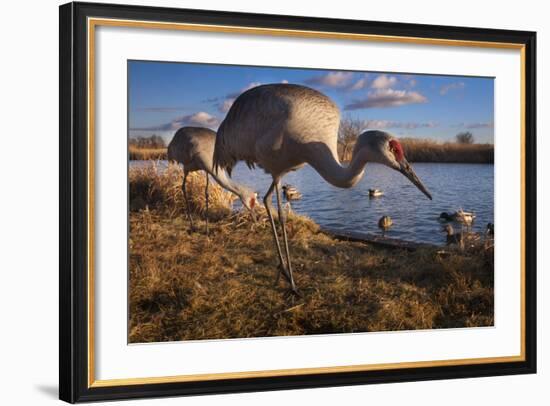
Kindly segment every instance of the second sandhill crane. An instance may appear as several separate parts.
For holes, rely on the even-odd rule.
[[[230,172],[238,161],[245,161],[250,168],[257,164],[272,176],[272,182],[264,197],[264,203],[267,210],[280,263],[277,280],[282,271],[290,283],[292,291],[297,293],[293,276],[285,222],[281,202],[280,183],[285,174],[309,164],[329,183],[340,188],[351,188],[363,177],[365,165],[370,161],[383,164],[402,173],[427,196],[431,196],[405,158],[401,144],[390,134],[380,131],[366,131],[358,137],[349,166],[342,166],[337,155],[337,137],[340,120],[340,111],[331,99],[320,92],[305,86],[290,84],[271,84],[255,87],[241,94],[235,101],[218,129],[213,165]],[[279,217],[286,257],[285,262],[271,210],[273,190],[276,192]]]
[[[222,169],[213,172],[213,156],[216,137],[216,133],[210,129],[199,127],[182,127],[175,134],[168,146],[168,160],[177,162],[183,164],[183,169],[184,173],[182,187],[186,208],[187,216],[192,230],[194,227],[190,210],[186,187],[187,176],[191,172],[202,170],[205,171],[206,177],[205,195],[206,205],[206,233],[208,236],[209,175],[211,175],[222,187],[238,196],[244,207],[252,212],[257,202],[257,194],[248,188],[235,182],[227,176],[226,172]]]

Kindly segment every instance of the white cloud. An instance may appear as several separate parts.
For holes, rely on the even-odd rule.
[[[223,113],[227,113],[231,107],[235,100],[235,98],[226,98],[223,102],[218,104],[218,110]]]
[[[226,98],[230,98],[234,99],[244,92],[248,90],[261,85],[263,83],[259,82],[252,82],[250,83],[238,91],[233,92],[228,94],[226,97]]]
[[[247,85],[238,91],[227,94],[223,100],[215,104],[220,112],[227,113],[237,97],[244,92],[248,90],[261,85],[261,82],[252,82]]]
[[[304,83],[311,85],[337,89],[343,91],[354,91],[366,88],[368,84],[368,73],[362,74],[358,77],[352,72],[330,72],[325,74],[312,77],[304,81]]]
[[[290,82],[288,80],[284,79],[280,82],[283,84],[287,84]]]
[[[337,88],[343,88],[349,85],[353,77],[353,72],[329,72],[322,75],[315,76],[311,78],[305,80],[305,83],[312,85],[317,85],[326,87]]]
[[[366,128],[375,129],[380,129],[399,128],[406,129],[429,128],[434,128],[438,126],[438,123],[432,121],[424,122],[407,122],[387,120],[367,120],[365,123]]]
[[[383,75],[380,75],[372,82],[371,87],[377,89],[388,89],[397,84],[397,77],[393,76],[388,76],[385,74],[381,74]]]
[[[349,85],[349,90],[352,91],[359,90],[367,87],[368,83],[367,76],[368,78],[368,74],[365,74],[364,76],[359,79],[354,83],[350,86]]]
[[[218,119],[206,112],[198,112],[193,114],[181,117],[180,121],[182,125],[197,125],[211,128],[216,127],[219,123]]]
[[[494,124],[493,122],[463,122],[458,125],[458,127],[463,127],[469,129],[489,128],[493,128]]]
[[[130,130],[158,131],[173,131],[185,126],[196,126],[205,127],[213,129],[217,128],[219,124],[219,121],[217,117],[213,116],[206,112],[200,112],[191,114],[179,117],[174,119],[168,123],[163,124],[156,126],[145,128],[133,128]]]
[[[455,82],[457,83],[452,83],[445,85],[440,88],[440,94],[442,95],[446,95],[449,91],[454,90],[460,90],[465,88],[465,83],[463,82]]]
[[[343,108],[346,110],[353,110],[371,108],[376,108],[395,107],[410,104],[427,103],[427,98],[418,92],[414,91],[387,89],[377,89],[379,90],[369,92],[366,99],[355,100]]]

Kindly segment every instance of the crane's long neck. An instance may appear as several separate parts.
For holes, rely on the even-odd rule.
[[[367,164],[367,155],[364,150],[359,149],[354,151],[350,164],[346,167],[341,165],[336,155],[336,151],[332,151],[325,145],[321,145],[309,154],[308,159],[308,163],[328,182],[336,187],[345,188],[351,188],[363,177],[366,164]]]
[[[218,170],[214,170],[210,169],[206,171],[216,180],[216,182],[225,189],[235,194],[242,200],[246,191],[245,187],[235,182],[227,175],[226,171],[221,168],[216,169]]]

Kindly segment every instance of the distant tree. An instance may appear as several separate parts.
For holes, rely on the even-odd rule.
[[[340,147],[340,160],[348,160],[348,155],[351,151],[362,129],[364,129],[365,123],[363,120],[358,119],[354,119],[350,117],[346,117],[341,120],[338,135],[338,143]]]
[[[460,144],[473,144],[474,142],[474,137],[472,133],[468,131],[464,132],[461,132],[456,135],[456,142]]]

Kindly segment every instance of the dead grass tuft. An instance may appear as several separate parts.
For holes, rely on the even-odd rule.
[[[161,210],[169,219],[185,213],[185,203],[182,190],[183,170],[180,165],[172,164],[164,171],[160,171],[156,162],[140,168],[132,168],[129,173],[129,191],[130,211],[133,212],[141,210],[147,207],[151,210]],[[210,178],[209,195],[209,218],[214,220],[229,215],[231,211],[231,203],[236,197],[222,188]],[[187,189],[190,207],[193,212],[200,215],[204,214],[206,207],[205,191],[206,179],[203,171],[189,173],[187,180]]]

